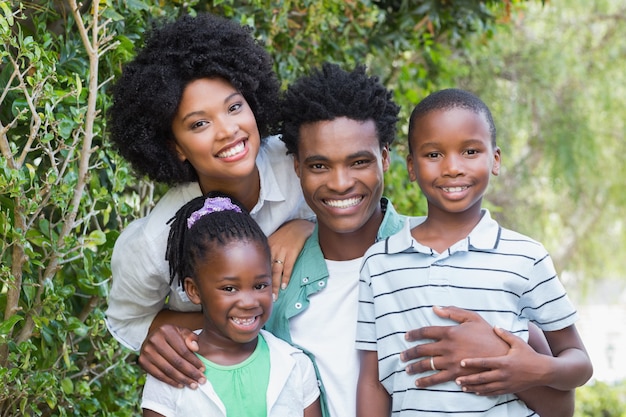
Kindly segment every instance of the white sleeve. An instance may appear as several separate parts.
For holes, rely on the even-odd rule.
[[[147,375],[145,386],[144,384],[141,406],[142,409],[146,409],[154,411],[166,417],[175,417],[176,413],[176,399],[182,389],[175,388],[158,380],[150,375]]]
[[[302,384],[303,388],[303,402],[305,408],[309,406],[320,396],[320,392],[317,378],[313,364],[309,357],[306,354],[302,353],[295,356],[302,374],[303,380]]]
[[[164,261],[167,236],[161,236],[158,240],[149,239],[146,235],[144,230],[149,218],[143,218],[134,221],[122,232],[115,244],[111,262],[112,276],[112,283],[108,301],[107,317],[106,321],[109,331],[121,344],[138,352],[147,334],[150,326],[156,314],[164,308],[166,298],[170,292],[168,264]]]

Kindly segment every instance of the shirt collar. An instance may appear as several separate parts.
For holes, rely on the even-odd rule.
[[[478,250],[492,250],[497,247],[501,234],[501,229],[498,223],[490,217],[490,213],[488,209],[481,209],[481,219],[475,227],[466,238],[452,246],[449,250],[455,251],[472,248]],[[414,247],[414,243],[410,230],[424,221],[426,217],[417,217],[407,218],[401,231],[392,236],[387,239],[386,248],[386,253],[399,253]]]
[[[256,160],[256,164],[259,171],[260,183],[260,188],[259,199],[256,205],[251,211],[251,213],[256,213],[263,205],[263,201],[274,201],[276,202],[285,201],[285,198],[281,190],[278,182],[276,178],[275,173],[272,168],[269,156],[262,145]]]

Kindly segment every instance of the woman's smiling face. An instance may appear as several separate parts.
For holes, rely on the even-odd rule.
[[[239,182],[248,177],[254,172],[256,159],[260,146],[260,136],[255,117],[244,96],[223,78],[203,78],[190,82],[185,88],[177,112],[172,123],[172,129],[176,143],[176,150],[181,160],[188,160],[196,170],[202,190],[220,189],[226,184]]]

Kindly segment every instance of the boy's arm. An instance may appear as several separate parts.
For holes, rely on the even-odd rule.
[[[481,395],[499,395],[513,392],[532,409],[544,417],[572,417],[574,413],[575,401],[575,390],[562,391],[546,386],[535,386],[539,382],[531,377],[530,385],[535,387],[527,389],[514,384],[522,380],[525,369],[528,365],[534,363],[535,355],[539,354],[553,356],[543,332],[534,325],[529,325],[529,342],[533,350],[521,339],[502,329],[494,329],[495,333],[510,345],[509,353],[505,356],[489,358],[487,363],[484,359],[463,360],[462,365],[467,366],[482,366],[490,365],[491,369],[478,374],[457,378],[457,382],[469,392],[477,392]],[[474,381],[474,386],[470,383]]]
[[[471,392],[476,392],[475,387],[480,392],[493,392],[491,387],[484,388],[495,381],[500,383],[497,393],[515,393],[540,415],[547,417],[571,417],[573,413],[574,399],[573,392],[558,392],[552,388],[534,383],[535,388],[529,389],[520,374],[494,375],[485,365],[502,365],[502,361],[522,367],[532,366],[535,356],[523,356],[524,353],[536,354],[530,346],[515,336],[511,335],[517,343],[517,349],[513,349],[495,333],[493,329],[479,314],[454,307],[434,308],[436,315],[457,321],[460,325],[450,326],[431,326],[413,330],[407,333],[407,340],[412,341],[430,339],[435,341],[417,345],[403,352],[402,359],[407,362],[416,359],[421,359],[412,363],[407,367],[410,374],[416,374],[431,371],[430,356],[434,356],[434,364],[439,371],[427,377],[421,378],[416,381],[420,387],[426,387],[453,380],[460,382]],[[489,363],[471,362],[465,358],[480,358],[471,361],[493,361]],[[545,353],[549,355],[549,349],[545,348]],[[466,366],[461,366],[462,360]]]
[[[357,393],[357,417],[379,417],[390,416],[391,412],[391,400],[389,395],[379,380],[378,371],[378,359],[376,351],[369,351],[359,350],[360,360],[360,372],[358,380]]]
[[[593,371],[591,362],[575,327],[573,325],[558,331],[544,332],[551,350],[546,354],[538,353],[516,336],[499,328],[495,329],[496,333],[511,346],[509,352],[505,357],[466,359],[462,360],[462,366],[469,368],[485,368],[491,371],[455,379],[458,384],[466,387],[468,391],[475,392],[481,395],[496,395],[508,392],[521,392],[533,387],[544,386],[563,391],[569,391],[581,386],[589,380]],[[486,385],[487,380],[493,381]]]

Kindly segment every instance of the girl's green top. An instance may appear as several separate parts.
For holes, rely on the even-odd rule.
[[[270,365],[269,349],[264,338],[259,334],[257,345],[253,353],[245,360],[239,364],[225,366],[214,363],[201,356],[197,355],[205,365],[205,375],[225,407],[228,417],[267,417],[266,393],[269,381]]]

